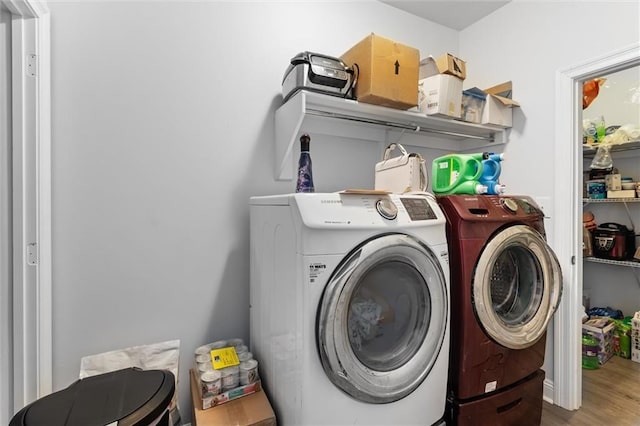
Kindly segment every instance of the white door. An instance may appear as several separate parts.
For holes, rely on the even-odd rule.
[[[45,3],[28,0],[0,0],[0,237],[0,424],[6,424],[13,414],[28,403],[51,392],[52,386],[51,355],[51,282],[50,151],[49,18]]]
[[[11,14],[0,2],[0,424],[8,424],[13,408],[12,349],[12,294],[10,290],[12,281],[12,232],[11,227],[12,220],[11,189],[12,163],[11,145],[12,123],[11,114]]]
[[[317,329],[317,342],[323,368],[331,381],[344,392],[358,400],[371,403],[387,403],[401,399],[417,388],[428,375],[439,354],[445,334],[448,317],[448,295],[445,276],[436,256],[430,249],[413,238],[402,234],[391,234],[375,238],[365,243],[346,257],[334,272],[325,289],[318,312]]]

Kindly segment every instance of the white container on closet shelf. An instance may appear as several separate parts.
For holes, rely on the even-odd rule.
[[[640,363],[640,311],[634,313],[632,320],[631,348],[631,359],[632,361]]]

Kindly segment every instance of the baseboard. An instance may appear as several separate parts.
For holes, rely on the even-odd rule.
[[[553,389],[554,385],[552,380],[546,379],[545,378],[543,385],[543,400],[553,405],[554,401],[553,394],[554,396]]]

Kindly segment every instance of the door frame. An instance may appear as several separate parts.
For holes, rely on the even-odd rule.
[[[555,182],[554,205],[558,206],[554,230],[554,247],[563,270],[564,282],[562,299],[554,320],[553,359],[553,403],[569,410],[577,410],[582,404],[581,329],[580,319],[583,313],[582,302],[582,177],[581,170],[583,158],[582,147],[582,83],[587,80],[607,74],[640,65],[640,42],[611,53],[556,72],[556,121],[555,125],[556,143],[554,174]]]
[[[51,201],[50,26],[49,10],[43,2],[35,0],[0,0],[11,13],[12,61],[12,113],[13,193],[12,197],[13,211],[13,281],[12,285],[13,303],[13,375],[12,379],[14,412],[36,399],[52,392],[52,284]]]

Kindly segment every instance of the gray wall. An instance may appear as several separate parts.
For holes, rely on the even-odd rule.
[[[424,55],[458,51],[458,33],[377,2],[170,2],[54,2],[50,4],[52,33],[53,219],[53,273],[54,389],[64,388],[78,377],[81,356],[172,339],[181,339],[180,403],[184,417],[190,418],[188,376],[193,350],[203,343],[236,336],[248,339],[248,294],[249,278],[248,197],[256,195],[292,192],[295,183],[274,181],[274,110],[281,102],[281,80],[289,59],[300,51],[309,50],[338,56],[371,32],[417,47]],[[312,151],[317,191],[334,191],[349,187],[373,187],[373,166],[381,154],[378,144],[323,140],[312,136]]]
[[[507,80],[513,80],[513,97],[523,106],[514,111],[514,125],[505,152],[506,160],[502,167],[501,182],[508,185],[509,193],[529,194],[538,198],[553,198],[554,186],[558,177],[554,176],[554,147],[571,141],[555,140],[555,81],[557,72],[619,50],[640,40],[640,4],[636,2],[539,2],[514,0],[479,22],[460,32],[460,54],[468,63],[468,76],[464,87],[488,87]],[[553,326],[547,339],[547,350],[544,368],[548,379],[553,380]],[[553,234],[553,210],[561,207],[548,205],[546,209],[552,218],[546,225],[550,242],[563,236]],[[602,24],[606,28],[610,22],[615,22],[616,31],[591,31]]]
[[[81,356],[136,345],[180,338],[182,347],[180,401],[185,417],[190,418],[187,374],[193,350],[202,343],[233,336],[248,338],[248,196],[290,192],[294,183],[274,181],[273,112],[280,102],[280,83],[289,58],[304,49],[338,56],[371,31],[418,48],[423,56],[449,51],[467,60],[469,75],[464,87],[487,86],[506,80],[514,80],[514,97],[521,102],[507,149],[502,180],[509,185],[509,192],[551,196],[553,189],[553,146],[554,119],[555,71],[639,40],[637,3],[539,3],[515,1],[460,33],[412,16],[377,2],[98,2],[51,2],[52,35],[53,183],[54,388],[61,389],[77,378]],[[317,191],[330,191],[373,186],[373,165],[381,154],[377,144],[313,138],[312,149]],[[586,31],[590,22],[615,22],[616,31]]]
[[[640,67],[636,67],[603,76],[606,80],[599,90],[598,96],[593,101],[583,112],[583,119],[595,119],[601,116],[604,117],[606,126],[631,124],[636,126],[640,126]],[[634,103],[632,98],[639,99]]]
[[[521,103],[522,107],[516,110],[516,119],[505,152],[508,159],[503,165],[503,180],[513,191],[531,194],[553,194],[554,145],[570,141],[555,141],[555,119],[556,73],[567,68],[610,53],[640,41],[640,7],[638,2],[540,2],[515,0],[460,33],[460,53],[469,63],[469,76],[465,82],[464,88],[475,86],[486,87],[508,80],[514,81],[513,97]],[[616,31],[591,31],[592,24],[616,22]],[[527,176],[522,175],[522,170],[532,170]]]

